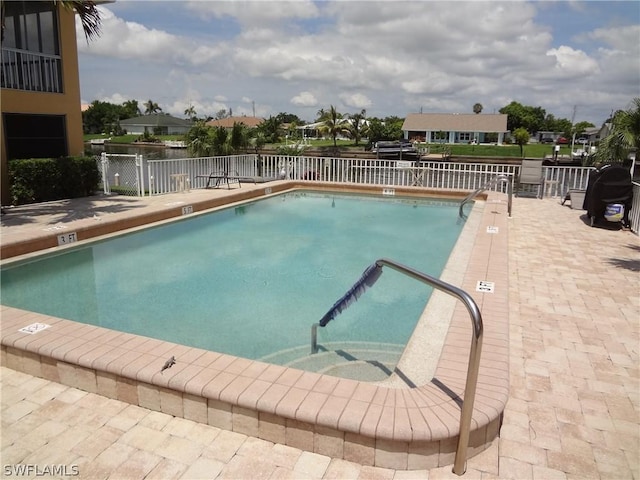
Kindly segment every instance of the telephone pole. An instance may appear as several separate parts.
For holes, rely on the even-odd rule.
[[[572,132],[571,150],[570,155],[572,159],[573,157],[575,139],[576,134],[574,126],[575,118],[577,109],[577,105],[574,105],[573,110],[571,121],[571,134]]]

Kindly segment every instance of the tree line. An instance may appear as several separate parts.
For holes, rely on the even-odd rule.
[[[557,118],[552,114],[548,114],[544,108],[523,105],[515,101],[513,101],[498,111],[502,114],[507,114],[507,130],[514,132],[519,129],[523,129],[531,135],[541,131],[556,132],[561,133],[570,138],[574,133],[578,135],[582,133],[588,128],[594,128],[593,123],[582,121],[574,124],[571,120],[563,118]]]
[[[265,144],[279,144],[285,139],[291,141],[291,146],[279,146],[279,153],[288,154],[298,154],[303,147],[307,131],[313,136],[331,137],[336,148],[338,137],[352,139],[357,147],[365,138],[371,143],[382,140],[399,140],[403,135],[402,129],[403,119],[395,116],[383,118],[367,117],[365,110],[350,114],[339,113],[333,105],[328,110],[322,109],[318,111],[315,121],[310,123],[303,121],[296,115],[283,112],[268,118],[255,128],[249,128],[240,121],[235,123],[231,129],[208,126],[204,120],[196,120],[193,127],[184,135],[190,154],[196,156],[225,155],[253,148],[258,153]],[[313,125],[313,128],[305,129],[298,128],[307,125]]]
[[[189,106],[184,113],[195,124],[185,136],[190,153],[195,156],[224,155],[254,149],[257,153],[266,144],[279,144],[285,139],[300,142],[304,140],[305,130],[297,128],[309,124],[294,114],[283,112],[265,119],[257,128],[251,129],[241,122],[237,122],[232,129],[205,125],[209,121],[233,116],[231,110],[219,110],[215,115],[199,118],[193,106]],[[403,138],[402,124],[404,120],[396,116],[382,118],[368,117],[365,109],[352,113],[341,113],[332,104],[328,109],[320,108],[314,121],[310,123],[315,124],[313,135],[332,138],[334,147],[337,147],[337,138],[350,138],[357,147],[365,138],[369,146],[379,141],[394,141]],[[560,132],[568,138],[582,133],[595,125],[588,122],[573,123],[569,120],[549,114],[541,107],[526,106],[514,101],[498,111],[507,115],[507,129],[512,132],[514,142],[522,147],[529,142],[530,136],[540,131]],[[119,121],[137,116],[163,113],[158,104],[150,99],[140,106],[137,100],[128,100],[119,105],[95,100],[83,114],[83,128],[85,133],[105,133],[120,135],[126,133],[120,126]],[[626,148],[624,142],[616,141],[613,137],[604,143],[606,151],[616,155]],[[606,120],[610,125],[615,118],[625,118],[622,110]],[[474,113],[480,114],[483,106],[477,102],[473,107]],[[281,147],[284,153],[297,153],[285,151],[288,147]],[[302,148],[298,145],[290,148]]]

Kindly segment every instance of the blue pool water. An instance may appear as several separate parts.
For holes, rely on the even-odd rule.
[[[295,191],[102,241],[2,268],[2,303],[27,310],[211,350],[256,359],[287,349],[310,345],[310,329],[377,258],[387,257],[438,278],[463,226],[457,219],[457,203],[450,202]],[[432,291],[429,287],[389,269],[360,299],[319,332],[319,341],[379,342],[405,345]]]

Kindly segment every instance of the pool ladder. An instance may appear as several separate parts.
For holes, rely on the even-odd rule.
[[[459,208],[459,218],[466,218],[463,211],[463,206],[471,201],[482,192],[490,188],[498,183],[507,184],[508,206],[508,214],[511,218],[512,206],[513,187],[512,182],[511,175],[505,174],[500,174],[489,180],[481,187],[472,192],[461,201]]]
[[[466,472],[466,462],[467,452],[470,435],[470,430],[479,369],[483,334],[483,326],[482,317],[478,306],[471,296],[463,290],[443,281],[391,260],[382,258],[376,261],[374,265],[379,268],[386,266],[444,292],[456,298],[464,303],[471,317],[473,332],[470,350],[466,381],[459,425],[459,435],[453,469],[453,474],[462,475]],[[317,328],[320,323],[313,323],[311,333],[311,354],[317,353],[318,349],[317,342]]]

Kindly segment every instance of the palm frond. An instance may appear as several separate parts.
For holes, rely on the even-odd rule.
[[[75,11],[80,18],[87,42],[94,39],[100,35],[101,31],[101,16],[96,4],[93,0],[53,0],[57,3],[61,3],[64,8]]]

